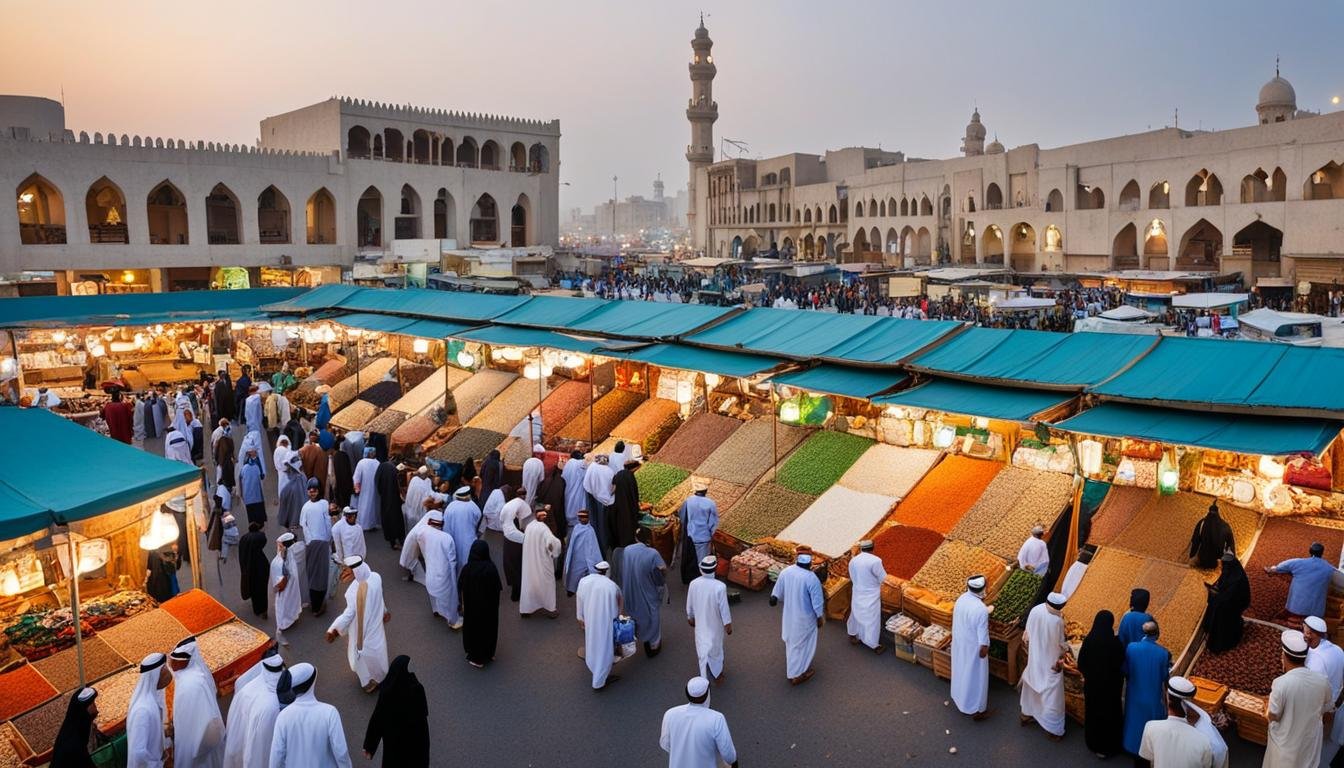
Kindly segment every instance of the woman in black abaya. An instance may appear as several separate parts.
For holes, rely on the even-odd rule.
[[[1122,742],[1124,719],[1121,697],[1124,679],[1122,670],[1125,657],[1124,646],[1115,634],[1113,613],[1103,609],[1096,614],[1091,631],[1083,641],[1078,658],[1078,665],[1084,679],[1085,725],[1085,741],[1087,748],[1100,757],[1108,757],[1123,752]]]
[[[458,578],[458,584],[463,621],[462,636],[467,659],[471,665],[481,669],[493,659],[497,645],[499,601],[503,586],[497,569],[491,558],[488,543],[483,539],[479,539],[471,544],[468,560]]]
[[[401,654],[393,660],[379,688],[378,699],[367,727],[363,747],[365,758],[372,759],[380,744],[384,746],[382,765],[410,768],[428,768],[430,744],[427,716],[427,702],[424,688],[408,667],[410,658]]]

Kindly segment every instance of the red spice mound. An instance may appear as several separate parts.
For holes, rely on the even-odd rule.
[[[204,591],[197,589],[192,589],[177,596],[162,604],[162,608],[176,619],[193,634],[200,633],[220,625],[235,618],[234,614]]]
[[[51,699],[59,693],[31,664],[25,664],[12,671],[0,675],[0,721],[6,721]]]
[[[885,528],[874,537],[874,553],[882,560],[886,573],[908,581],[918,572],[932,554],[944,541],[943,535],[935,531],[919,527],[899,525]]]

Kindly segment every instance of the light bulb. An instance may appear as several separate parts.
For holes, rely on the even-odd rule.
[[[0,579],[0,595],[11,597],[17,595],[21,590],[21,586],[16,571],[12,566],[3,570],[3,575]]]
[[[716,389],[722,379],[718,374],[708,373],[704,375],[705,386],[711,390]]]
[[[464,368],[471,368],[475,362],[474,356],[469,352],[464,349],[457,354],[456,359],[458,365]]]
[[[781,421],[788,423],[797,423],[801,418],[801,411],[799,403],[795,400],[789,400],[782,403],[780,407],[779,417]]]
[[[530,380],[536,380],[540,378],[541,370],[540,365],[534,362],[526,364],[523,369],[523,376]]]
[[[178,525],[173,515],[164,509],[160,509],[150,515],[150,525],[148,531],[139,538],[139,548],[146,550],[156,550],[177,540],[179,533]]]
[[[429,350],[429,341],[422,338],[415,338],[412,347],[414,354],[421,355],[427,354]]]

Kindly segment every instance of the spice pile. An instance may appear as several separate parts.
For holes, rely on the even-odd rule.
[[[1027,611],[1035,604],[1043,580],[1042,576],[1020,569],[1015,569],[1009,576],[994,599],[993,610],[990,615],[990,620],[1007,624],[1016,622],[1026,615]]]
[[[463,425],[477,414],[511,383],[517,378],[517,374],[491,369],[482,369],[463,383],[453,388],[452,392],[456,405],[458,418]]]
[[[1254,550],[1245,568],[1250,582],[1251,604],[1245,615],[1270,622],[1285,609],[1287,596],[1292,577],[1287,575],[1271,575],[1263,570],[1289,559],[1307,557],[1311,542],[1320,542],[1325,546],[1324,559],[1331,563],[1338,563],[1344,539],[1344,531],[1312,525],[1285,518],[1271,518],[1266,523],[1258,539]]]
[[[892,497],[852,490],[836,484],[824,493],[796,519],[780,532],[779,538],[810,545],[818,552],[834,556],[843,555],[887,515],[895,501]]]
[[[1092,559],[1081,581],[1071,596],[1063,611],[1068,635],[1076,639],[1085,636],[1099,610],[1110,610],[1118,619],[1127,610],[1131,589],[1141,587],[1152,589],[1157,586],[1139,582],[1139,575],[1147,563],[1144,558],[1126,552],[1104,547]],[[1150,613],[1156,608],[1156,601],[1150,601]]]
[[[197,634],[218,626],[235,618],[234,614],[207,593],[200,589],[192,589],[178,595],[162,604],[161,608],[180,622],[190,633]]]
[[[780,485],[802,493],[817,495],[823,493],[837,482],[845,473],[874,443],[869,439],[834,431],[821,431],[806,440],[779,469],[775,479]]]
[[[744,423],[736,419],[712,413],[699,413],[694,415],[666,441],[654,458],[658,461],[694,471],[730,436]]]
[[[1201,624],[1207,604],[1207,592],[1200,571],[1186,568],[1182,577],[1171,581],[1175,586],[1164,603],[1152,613],[1161,628],[1161,641],[1172,651],[1173,659],[1180,656]],[[1153,583],[1149,577],[1145,576],[1146,583]]]
[[[611,437],[640,444],[645,456],[653,456],[680,424],[679,407],[674,401],[661,398],[651,398],[642,403],[611,431]]]
[[[903,524],[924,527],[945,534],[953,529],[966,511],[970,509],[999,471],[1002,464],[960,456],[947,456],[925,476],[896,507],[895,514],[896,520]]]
[[[387,408],[397,401],[401,396],[401,385],[394,379],[380,381],[364,389],[360,394],[359,400],[370,404],[379,409]]]
[[[1013,559],[1035,523],[1041,523],[1049,530],[1061,514],[1071,498],[1072,478],[1067,475],[1009,466],[997,474],[976,502],[957,524],[950,536],[982,547],[1005,559]]]
[[[197,638],[197,644],[203,660],[212,672],[216,672],[263,645],[267,644],[269,638],[265,633],[238,620],[234,620],[221,625],[202,634]]]
[[[24,757],[14,746],[19,743],[21,738],[11,723],[0,724],[0,768],[21,768]]]
[[[984,550],[957,540],[947,540],[935,551],[911,580],[912,584],[934,593],[945,601],[952,601],[964,591],[967,578],[978,574],[985,575],[989,584],[993,585],[1006,570],[1005,562]]]
[[[126,659],[138,661],[153,652],[169,652],[181,640],[191,634],[178,620],[161,608],[143,613],[98,634],[115,651]]]
[[[1206,514],[1212,498],[1194,493],[1178,493],[1170,496],[1150,495],[1148,502],[1123,531],[1113,540],[1112,545],[1134,553],[1182,564],[1188,563],[1188,550],[1191,534],[1198,520]],[[1251,510],[1222,502],[1219,506],[1221,517],[1232,527],[1239,557],[1248,550],[1259,522],[1259,515]]]
[[[15,719],[12,723],[36,755],[46,755],[54,746],[55,739],[64,720],[69,703],[63,698],[57,698]],[[98,703],[101,709],[103,703],[100,696]]]
[[[330,423],[335,426],[347,430],[361,429],[363,425],[376,415],[378,411],[376,406],[361,399],[357,399],[344,407],[333,416]]]
[[[33,665],[24,664],[11,671],[0,675],[0,721],[8,720],[21,713],[29,710],[57,696],[59,692]]]
[[[60,692],[65,693],[79,686],[78,649],[70,648],[39,661],[34,662],[32,666]],[[130,662],[112,649],[101,637],[96,636],[91,638],[85,638],[83,644],[85,676],[85,681],[94,681],[128,666]]]
[[[446,415],[441,408],[432,408],[423,413],[411,418],[395,429],[389,437],[391,450],[396,451],[398,446],[419,445],[432,435],[446,420]],[[436,420],[435,414],[440,414],[444,416],[444,421]]]
[[[376,433],[384,435],[391,435],[403,423],[409,418],[408,414],[392,409],[387,410],[365,423],[362,430],[367,433]]]
[[[397,358],[388,356],[376,359],[363,365],[359,370],[356,375],[352,374],[343,379],[333,386],[328,394],[329,407],[335,412],[358,397],[361,390],[377,384],[396,364]]]
[[[392,404],[391,408],[413,416],[431,405],[442,404],[447,388],[453,388],[465,382],[471,377],[470,373],[461,369],[449,367],[445,376],[445,367],[439,367],[422,381],[411,388],[398,400]]]
[[[532,380],[518,379],[507,386],[486,406],[467,423],[468,427],[508,434],[521,422],[526,419],[536,405],[545,385]]]
[[[587,381],[566,380],[553,390],[541,403],[540,409],[543,431],[548,436],[563,427],[576,417],[589,404],[591,392],[590,385]]]
[[[434,459],[451,463],[462,463],[469,458],[480,460],[501,444],[507,436],[503,433],[469,427],[465,427],[456,432],[448,441],[428,454]]]
[[[1097,512],[1092,517],[1088,542],[1097,545],[1106,545],[1111,543],[1133,520],[1154,494],[1153,490],[1133,487],[1113,485]]]
[[[657,462],[648,462],[640,467],[635,473],[639,490],[641,502],[656,505],[677,486],[688,478],[689,474],[686,470],[670,465]]]
[[[128,713],[131,698],[140,674],[137,666],[117,673],[97,682],[99,714],[95,722],[98,728],[106,732],[125,719]]]
[[[719,529],[741,541],[752,542],[765,536],[776,536],[815,501],[815,497],[790,490],[767,480],[758,485],[745,497],[726,512],[721,511]]]
[[[884,528],[874,536],[874,553],[882,560],[886,573],[904,580],[912,578],[944,541],[942,534],[927,529],[910,526],[893,525]]]
[[[853,490],[875,493],[900,499],[907,495],[910,491],[937,461],[940,455],[938,451],[916,448],[904,448],[881,443],[871,446],[839,479],[839,484]]]
[[[638,405],[645,400],[644,394],[616,388],[608,392],[591,405],[582,409],[579,413],[557,432],[553,433],[558,438],[567,440],[590,441],[590,419],[591,417],[591,442],[596,443],[606,439],[610,434],[612,429],[633,412]]]
[[[433,365],[403,364],[400,371],[401,386],[407,393],[437,372],[442,377],[441,369],[436,369]]]
[[[1268,695],[1274,679],[1283,672],[1278,661],[1281,657],[1281,635],[1283,627],[1256,622],[1246,622],[1241,642],[1235,647],[1222,653],[1203,652],[1192,668],[1190,674],[1219,682],[1234,689],[1257,695]]]
[[[779,457],[787,455],[807,434],[806,430],[777,423],[774,419],[758,419],[744,423],[715,449],[696,470],[697,474],[744,484],[751,484],[776,462],[776,450]]]

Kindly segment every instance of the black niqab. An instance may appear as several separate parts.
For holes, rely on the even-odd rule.
[[[1220,653],[1234,648],[1241,640],[1244,628],[1243,613],[1250,605],[1251,593],[1249,580],[1242,564],[1234,558],[1222,561],[1222,568],[1218,579],[1208,594],[1208,606],[1204,619],[1204,628],[1207,633],[1207,650],[1212,653]]]
[[[1082,643],[1078,659],[1079,668],[1084,678],[1085,722],[1085,739],[1088,749],[1096,754],[1113,755],[1122,751],[1124,717],[1121,696],[1123,685],[1124,646],[1114,632],[1115,620],[1111,611],[1102,610],[1097,613],[1091,630]]]
[[[415,768],[423,768],[429,765],[430,744],[425,690],[416,677],[408,668],[410,658],[400,654],[391,663],[387,674],[380,685],[377,702],[367,727],[362,750],[373,755],[381,743],[384,748],[382,765]]]
[[[50,764],[51,768],[92,768],[96,765],[89,756],[89,746],[94,718],[88,711],[89,702],[79,702],[79,695],[85,689],[79,688],[72,693],[64,719],[57,734]]]
[[[480,469],[481,486],[480,495],[480,500],[488,500],[493,491],[499,488],[504,480],[504,469],[499,449],[490,451],[487,457],[482,463]]]
[[[485,539],[478,539],[471,544],[468,560],[458,577],[458,583],[464,624],[462,630],[464,648],[468,660],[480,664],[486,664],[494,657],[498,638],[498,613],[500,594],[503,588],[499,572],[491,558],[489,546]]]

